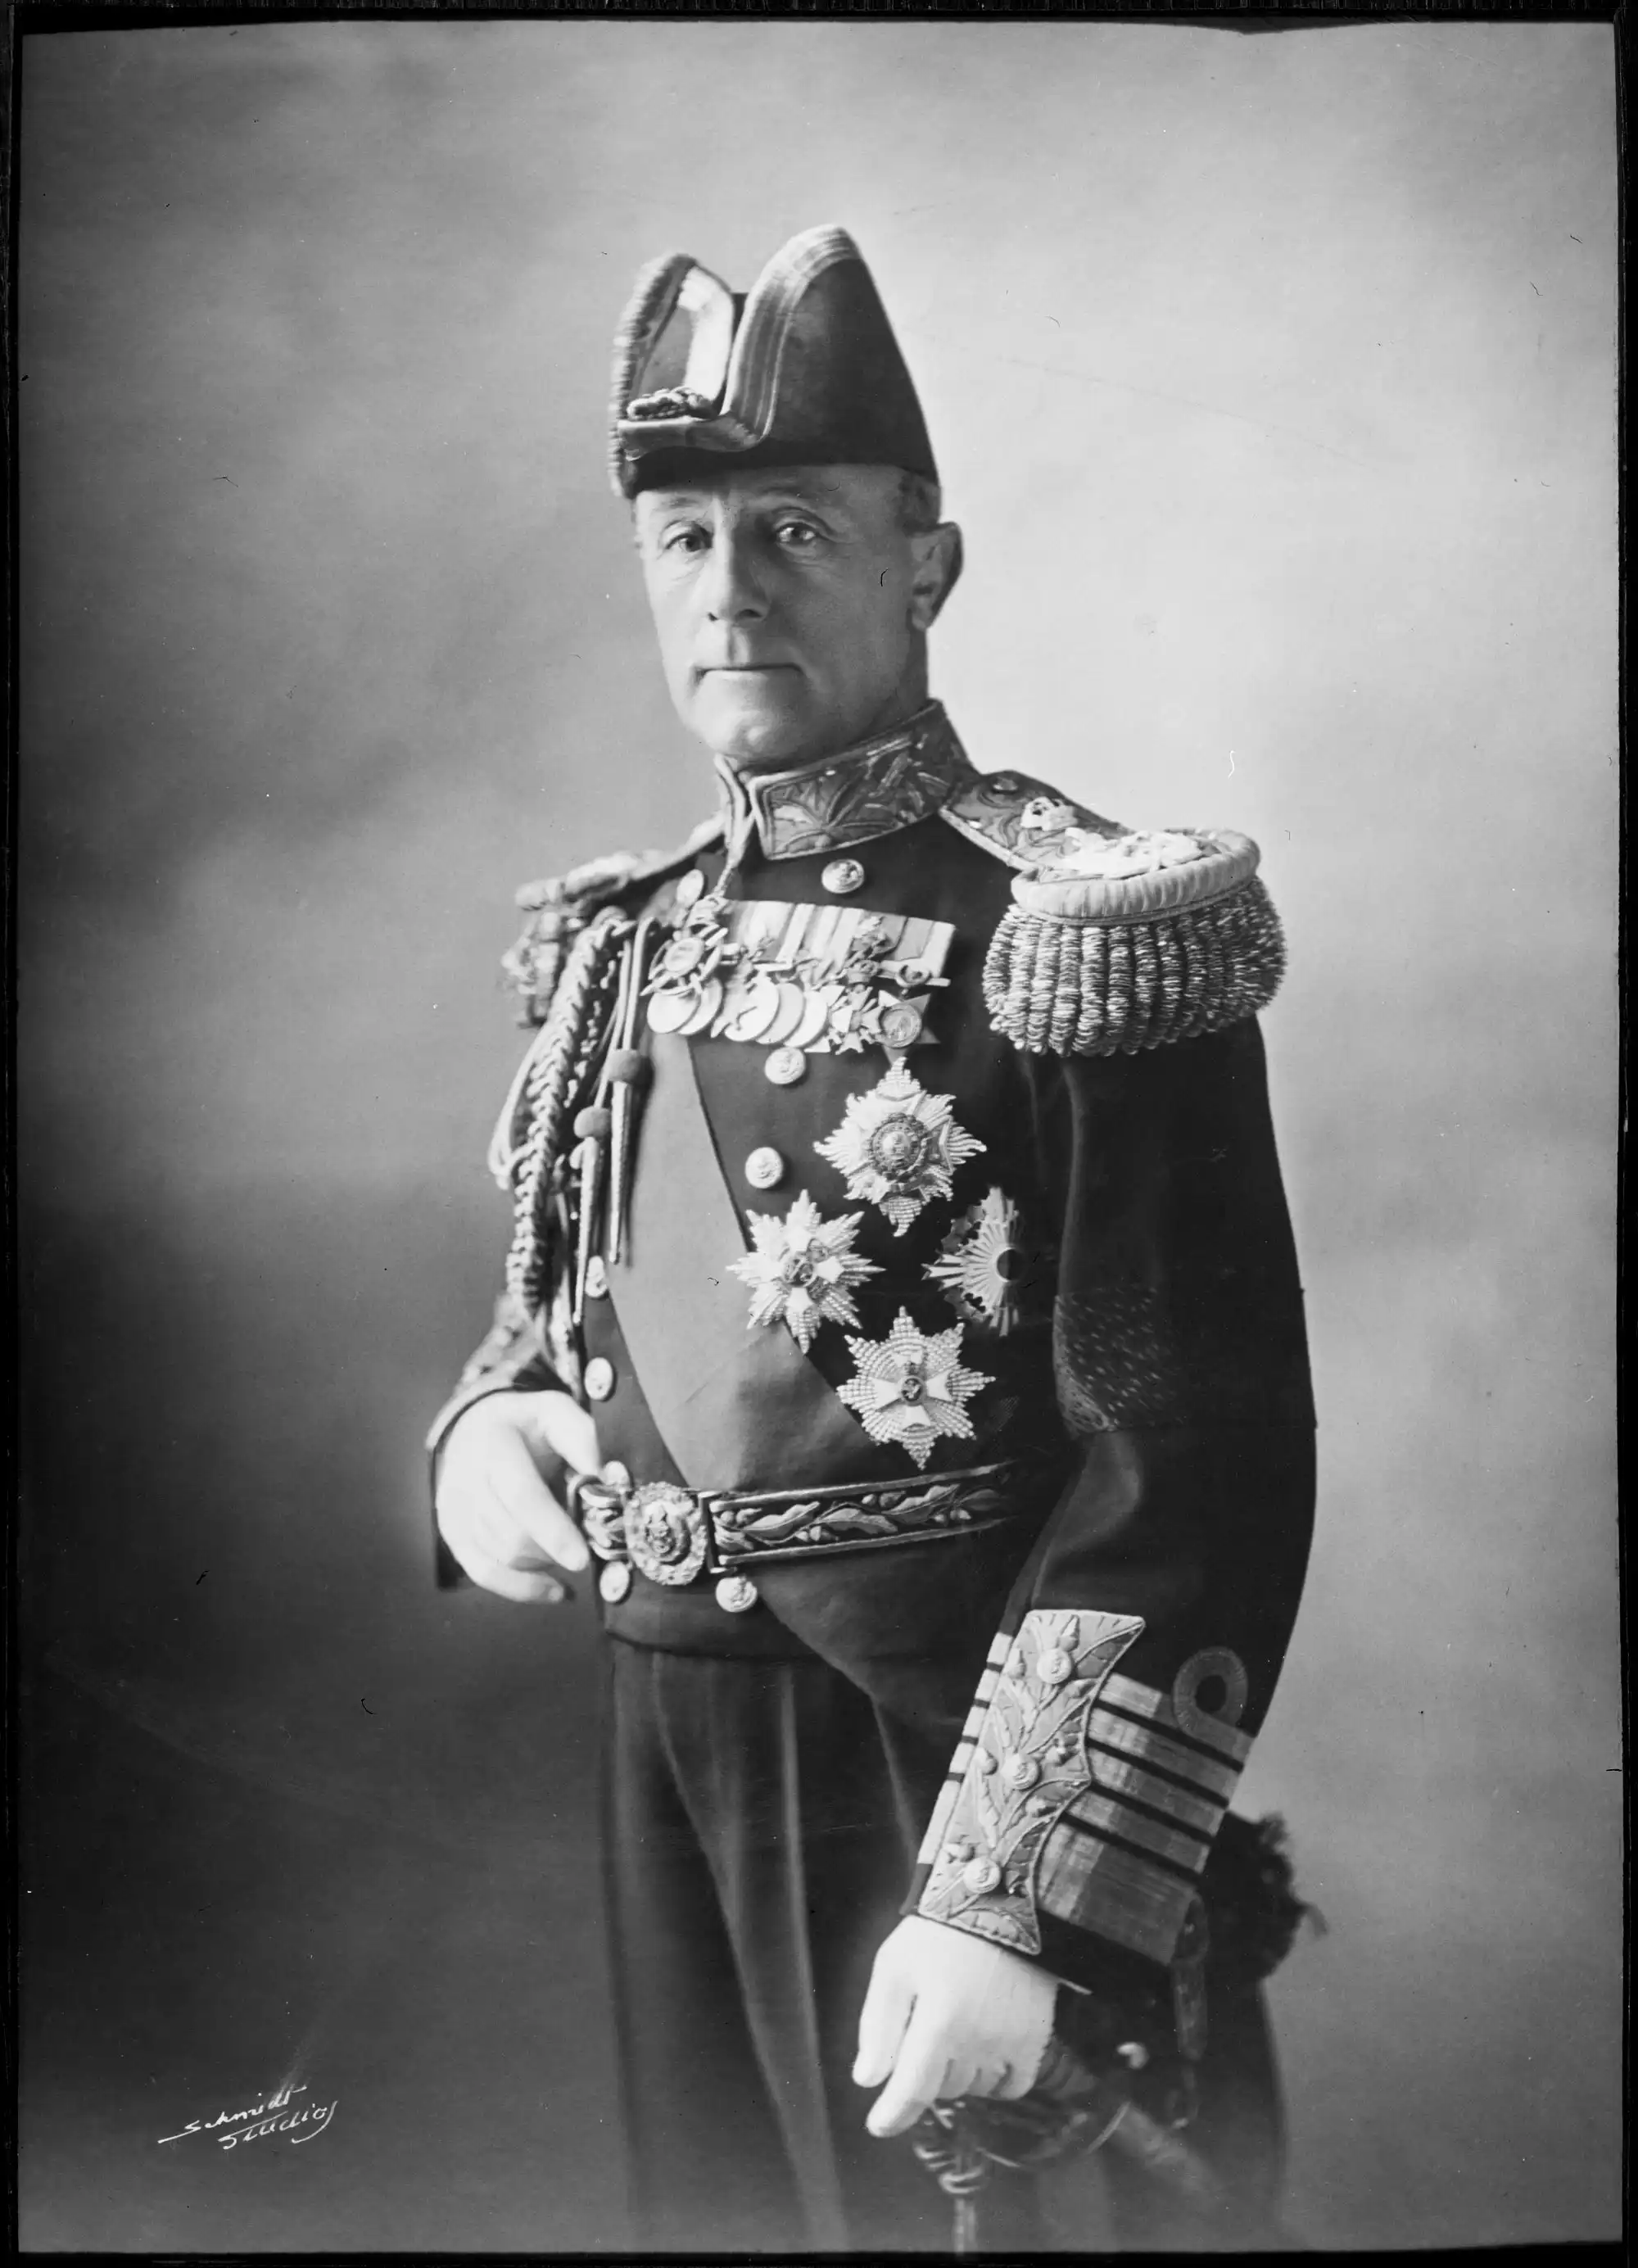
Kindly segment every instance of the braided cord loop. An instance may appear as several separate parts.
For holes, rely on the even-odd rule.
[[[532,1050],[517,1119],[528,1131],[512,1155],[514,1230],[505,1272],[507,1293],[525,1314],[533,1317],[547,1297],[550,1239],[548,1212],[556,1167],[573,1120],[613,1023],[621,950],[635,924],[616,907],[600,911],[579,935],[568,957],[540,1038]]]

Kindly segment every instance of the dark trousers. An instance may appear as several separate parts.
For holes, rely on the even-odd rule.
[[[672,2251],[948,2251],[951,2210],[904,2138],[876,2140],[863,2128],[871,2096],[850,2080],[858,2018],[875,1950],[895,1924],[921,1831],[948,1760],[822,1660],[725,1659],[661,1652],[612,1641],[606,1851],[630,2200],[639,2245]],[[1094,2165],[1044,2181],[1002,2176],[983,2195],[980,2241],[986,2251],[1083,2249],[1104,2240],[1132,2250],[1201,2244],[1116,2166]],[[1277,2093],[1260,1998],[1214,2014],[1214,2050],[1202,2071],[1201,2130],[1245,2168],[1277,2156]]]

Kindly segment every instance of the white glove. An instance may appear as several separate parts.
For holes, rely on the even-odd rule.
[[[854,2080],[866,2088],[887,2081],[865,2122],[871,2134],[887,2136],[908,2130],[934,2101],[966,2095],[1022,2096],[1033,2085],[1052,2036],[1057,1980],[1049,1971],[988,1940],[916,1915],[902,1919],[878,1952],[862,2014]]]
[[[523,1602],[558,1602],[566,1594],[550,1567],[578,1572],[589,1565],[588,1547],[553,1489],[562,1491],[568,1470],[596,1471],[599,1461],[591,1418],[562,1390],[498,1393],[473,1404],[454,1424],[444,1446],[437,1496],[437,1523],[450,1550],[473,1581],[502,1596]]]

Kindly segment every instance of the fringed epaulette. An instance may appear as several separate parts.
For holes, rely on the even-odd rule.
[[[1260,1012],[1274,997],[1284,972],[1285,949],[1278,917],[1256,871],[1260,853],[1249,837],[1224,829],[1092,836],[1012,884],[1013,904],[999,924],[987,956],[983,983],[993,1026],[1026,1051],[1098,1057],[1132,1053],[1213,1033]]]
[[[1260,853],[1249,837],[1226,830],[1134,831],[1089,810],[1023,774],[968,775],[939,816],[1018,871],[1012,885],[1013,906],[1002,919],[988,954],[983,982],[993,1027],[1024,1050],[1098,1057],[1133,1053],[1214,1032],[1260,1012],[1274,997],[1284,972],[1285,949],[1278,917],[1256,873]]]
[[[516,892],[516,902],[525,916],[524,929],[502,959],[503,977],[521,1001],[517,1021],[529,1027],[544,1023],[575,941],[600,910],[645,896],[682,872],[722,831],[720,819],[702,822],[679,850],[667,853],[616,853],[585,863],[563,876],[525,884]]]

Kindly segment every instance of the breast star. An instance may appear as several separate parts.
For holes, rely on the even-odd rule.
[[[924,1468],[937,1440],[943,1436],[972,1439],[974,1430],[964,1404],[992,1381],[990,1374],[963,1368],[959,1360],[963,1331],[959,1323],[944,1332],[924,1336],[902,1309],[887,1336],[880,1342],[849,1336],[848,1344],[856,1366],[856,1376],[837,1388],[839,1397],[855,1411],[872,1440],[903,1447],[919,1469]]]
[[[879,1270],[878,1265],[856,1255],[851,1248],[863,1215],[856,1212],[826,1221],[807,1193],[799,1194],[784,1219],[752,1211],[747,1215],[755,1249],[729,1267],[751,1290],[750,1329],[783,1322],[804,1354],[824,1321],[856,1326],[859,1320],[852,1289]]]
[[[1023,1312],[1024,1296],[1046,1273],[1046,1254],[1025,1248],[1018,1210],[1000,1188],[992,1187],[981,1202],[959,1217],[944,1239],[939,1258],[925,1265],[923,1273],[941,1288],[959,1314],[1003,1336],[1016,1327]]]
[[[878,1206],[901,1236],[930,1198],[950,1197],[954,1169],[986,1147],[955,1122],[951,1098],[927,1093],[901,1062],[895,1062],[875,1088],[848,1100],[842,1124],[833,1134],[814,1145],[817,1152],[845,1176],[848,1198],[862,1198]]]

